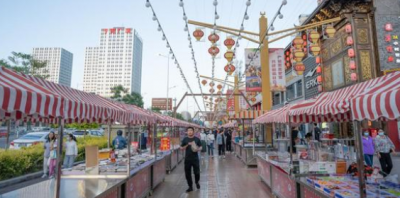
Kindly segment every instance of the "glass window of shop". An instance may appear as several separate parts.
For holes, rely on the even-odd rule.
[[[303,96],[303,84],[302,80],[300,80],[286,87],[286,97],[287,101],[290,101],[298,98]]]

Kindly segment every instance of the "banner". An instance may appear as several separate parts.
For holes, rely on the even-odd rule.
[[[278,92],[285,91],[286,89],[285,70],[283,61],[284,55],[284,49],[280,48],[271,48],[273,49],[269,49],[269,63],[270,81],[271,91],[274,92]]]
[[[261,86],[262,86],[261,72],[260,51],[257,51],[257,54],[256,52],[256,48],[248,48],[246,49],[245,50],[245,65],[246,85],[246,92],[261,92],[262,90]]]

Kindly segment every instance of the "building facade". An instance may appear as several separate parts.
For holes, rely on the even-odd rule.
[[[70,52],[62,48],[52,48],[47,47],[43,48],[33,48],[32,57],[37,60],[44,61],[46,62],[46,67],[41,71],[39,71],[39,74],[44,75],[48,75],[50,76],[46,79],[52,82],[71,87],[72,68],[73,62],[73,54]]]
[[[142,40],[137,32],[131,28],[115,27],[116,28],[102,29],[100,35],[100,47],[86,47],[84,74],[84,91],[94,93],[106,97],[112,97],[111,88],[120,85],[127,89],[129,93],[134,92],[141,93],[142,58],[142,52],[143,44]]]

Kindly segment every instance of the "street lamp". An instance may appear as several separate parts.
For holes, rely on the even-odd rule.
[[[169,96],[169,88],[170,90],[169,85],[169,63],[170,57],[169,55],[165,55],[159,54],[159,56],[163,57],[168,59],[167,64],[167,93],[166,104],[167,102],[166,107],[166,112],[168,112]]]

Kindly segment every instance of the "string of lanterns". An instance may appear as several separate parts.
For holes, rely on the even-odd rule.
[[[191,94],[193,94],[193,92],[185,76],[181,67],[169,42],[158,18],[154,10],[154,9],[149,0],[146,0],[145,6],[151,9],[153,15],[152,19],[157,22],[158,26],[157,30],[161,32],[162,34],[162,40],[166,41],[166,46],[169,50],[170,54],[172,55],[172,59],[175,60],[174,62],[178,69],[179,69],[181,76],[185,83],[187,87]],[[193,98],[199,110],[201,110],[201,109],[195,96],[193,96]],[[187,19],[186,17],[186,19],[184,18],[185,22]],[[202,111],[201,111],[202,113],[204,112]]]
[[[183,19],[185,23],[184,31],[187,32],[188,35],[189,47],[191,51],[192,57],[193,62],[195,71],[196,73],[196,78],[197,78],[200,91],[201,95],[203,99],[203,103],[205,110],[206,108],[206,107],[204,99],[203,92],[200,82],[200,75],[198,71],[196,57],[195,59],[195,54],[193,45],[188,24],[187,17],[185,9],[183,0],[180,0],[179,5],[182,9],[183,15]]]
[[[349,68],[351,72],[351,76],[350,76],[352,81],[357,81],[357,68],[356,63],[354,58],[355,58],[354,44],[354,40],[352,36],[352,24],[349,23],[345,25],[345,31],[348,35],[346,39],[346,42],[347,46],[352,47],[348,49],[348,55],[350,59],[349,66]]]

